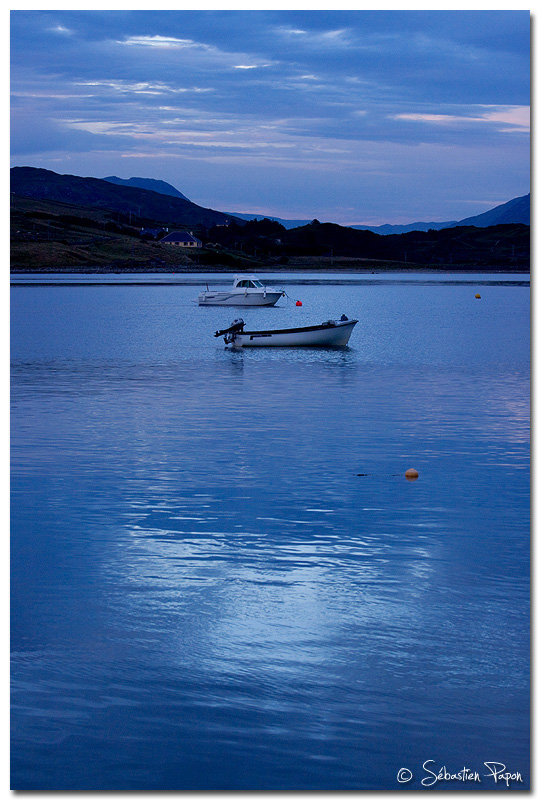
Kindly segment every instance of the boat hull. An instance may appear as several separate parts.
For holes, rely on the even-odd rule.
[[[272,331],[245,331],[233,334],[228,342],[234,347],[331,347],[346,346],[348,342],[357,320],[348,320],[302,328],[288,329]]]
[[[236,306],[240,307],[251,306],[273,306],[282,296],[282,292],[267,291],[266,293],[260,292],[210,292],[202,293],[198,298],[198,304],[201,306]]]

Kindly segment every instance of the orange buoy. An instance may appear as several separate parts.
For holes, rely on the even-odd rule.
[[[302,306],[302,301],[298,300],[296,302],[296,306]]]
[[[481,296],[478,292],[476,295],[475,293],[475,298],[477,299],[481,299]]]
[[[410,468],[406,470],[405,475],[406,479],[410,481],[414,481],[418,479],[419,475],[418,471],[414,468]]]

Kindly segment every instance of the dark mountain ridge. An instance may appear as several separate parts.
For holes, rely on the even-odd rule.
[[[418,231],[425,232],[432,230],[440,230],[462,224],[458,221],[436,222],[432,221],[430,222],[417,222],[404,225],[395,225],[387,223],[379,226],[369,226],[355,225],[350,227],[357,230],[367,230],[384,236],[389,235],[406,233]]]
[[[253,214],[237,213],[233,216],[248,221],[260,221],[267,219],[277,222],[287,230],[293,228],[305,226],[311,223],[312,219],[285,219],[272,216]]]
[[[520,224],[530,225],[530,192],[529,194],[513,199],[486,212],[472,217],[466,218],[455,224],[449,227],[473,225],[477,227],[486,227],[494,225],[509,224],[519,223]]]
[[[484,213],[457,221],[433,222],[418,222],[402,225],[383,224],[379,226],[357,225],[343,226],[358,230],[366,230],[382,235],[401,234],[416,231],[440,230],[453,227],[471,226],[484,227],[501,224],[530,224],[530,194],[515,198]],[[266,217],[282,224],[287,230],[309,224],[312,220],[290,220],[274,217]],[[245,220],[263,220],[264,216],[244,213],[234,215]]]
[[[191,202],[173,186],[165,181],[135,177],[124,179],[113,176],[101,179],[58,174],[48,170],[28,167],[13,167],[11,171],[11,191],[22,196],[76,203],[82,205],[104,208],[177,225],[201,225],[223,224],[232,219],[247,221],[269,219],[277,222],[287,230],[308,225],[312,220],[290,220],[253,214],[231,214],[203,208]],[[457,221],[437,222],[419,222],[402,225],[365,226],[361,225],[343,226],[356,230],[365,230],[384,235],[400,234],[416,231],[442,230],[447,228],[469,226],[484,227],[501,224],[521,224],[530,225],[530,193],[509,201],[481,214]],[[166,198],[188,204],[183,206],[167,204]],[[118,186],[120,193],[113,193],[108,186]],[[134,193],[130,195],[123,193],[126,188]],[[153,194],[136,195],[137,191]],[[154,198],[155,193],[162,199]]]
[[[187,200],[134,186],[118,185],[102,179],[69,175],[61,175],[49,170],[29,167],[15,167],[10,170],[11,176],[11,192],[22,197],[31,197],[35,199],[56,201],[88,207],[106,209],[130,216],[134,219],[154,221],[167,226],[190,227],[197,225],[213,226],[227,223],[232,217],[221,212],[201,207]]]
[[[503,224],[521,224],[530,225],[530,193],[495,207],[486,212],[457,221],[439,222],[418,222],[405,225],[391,225],[387,224],[375,227],[365,226],[350,226],[360,230],[368,230],[385,235],[398,234],[415,231],[440,230],[455,227],[473,226],[478,227],[485,227]]]
[[[152,191],[190,201],[187,197],[180,192],[173,186],[165,181],[153,179],[134,177],[127,179],[122,179],[116,176],[109,176],[102,179],[108,182],[118,185],[128,186]]]
[[[66,265],[116,264],[127,268],[137,262],[141,269],[173,264],[217,266],[224,269],[293,268],[397,269],[402,268],[443,269],[447,268],[528,271],[530,256],[530,227],[524,224],[507,224],[484,227],[472,225],[388,235],[317,221],[290,229],[273,220],[246,221],[195,205],[189,201],[148,190],[98,179],[57,174],[43,169],[18,167],[12,169],[11,228],[12,268],[38,269]],[[194,253],[143,240],[142,228],[191,229],[204,245]]]
[[[313,251],[338,254],[348,256],[362,252],[364,257],[390,260],[405,263],[428,264],[433,266],[459,264],[484,266],[528,260],[530,227],[520,224],[499,225],[480,228],[471,225],[439,230],[419,231],[382,236],[371,231],[359,231],[330,224],[313,223],[305,229],[294,229],[283,234],[283,241],[290,245],[309,247]]]
[[[399,234],[415,231],[441,230],[452,227],[474,226],[481,227],[503,224],[523,224],[530,225],[530,194],[513,199],[484,213],[466,218],[458,221],[454,220],[442,222],[418,222],[401,225],[384,224],[379,226],[357,225],[342,226],[359,230],[367,230],[383,235]],[[169,183],[158,180],[134,177],[126,180],[111,176],[103,179],[117,184],[149,189],[169,195],[182,198],[188,200],[185,196]],[[277,222],[287,230],[305,226],[311,223],[312,219],[285,219],[277,217],[257,214],[237,213],[233,214],[226,212],[228,216],[248,221],[260,221],[267,219]]]
[[[223,248],[238,248],[240,242],[244,253],[279,261],[279,263],[298,263],[298,259],[305,259],[305,264],[319,260],[329,266],[347,266],[347,259],[356,260],[355,268],[360,268],[369,261],[389,265],[414,268],[419,266],[437,269],[459,265],[463,268],[496,269],[502,268],[527,270],[529,266],[530,227],[522,224],[502,225],[480,228],[469,226],[385,236],[369,231],[359,230],[330,223],[321,223],[316,220],[307,225],[288,230],[275,221],[267,219],[260,221],[247,221],[240,230],[234,223],[226,227],[214,228],[207,233],[210,240]]]

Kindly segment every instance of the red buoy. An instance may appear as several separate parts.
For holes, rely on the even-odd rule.
[[[296,306],[302,306],[302,302],[299,300],[297,301],[296,302]]]

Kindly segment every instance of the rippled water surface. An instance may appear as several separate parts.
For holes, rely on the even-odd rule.
[[[504,763],[514,789],[529,787],[529,624],[529,276],[410,275],[271,276],[288,293],[274,309],[200,308],[191,302],[205,282],[200,276],[145,277],[147,285],[54,285],[17,285],[12,287],[12,787],[18,789],[418,789],[431,770],[479,772],[479,781],[440,780],[439,788],[507,789],[505,779],[495,782],[484,762]],[[347,349],[229,350],[212,334],[241,314],[251,329],[314,324],[344,313],[359,320]],[[410,466],[420,473],[413,483],[403,477]],[[226,286],[230,279],[207,276],[212,285]]]

